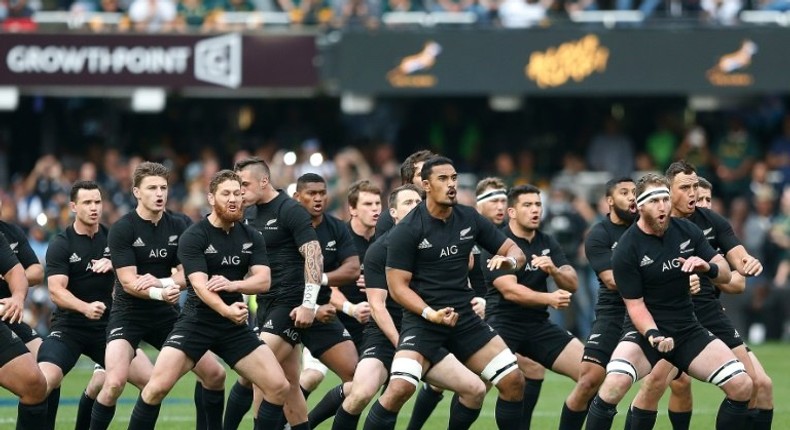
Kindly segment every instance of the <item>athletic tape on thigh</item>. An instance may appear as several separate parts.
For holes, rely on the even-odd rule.
[[[319,372],[326,376],[328,369],[322,362],[313,356],[307,348],[303,348],[302,363],[303,370],[311,369]]]
[[[480,375],[485,379],[495,385],[508,374],[514,370],[518,369],[516,356],[508,349],[505,349],[492,359],[484,368]]]
[[[422,367],[420,363],[413,359],[400,357],[402,358],[395,358],[392,363],[390,379],[402,379],[407,381],[417,387],[422,376]]]
[[[606,365],[606,373],[617,373],[626,375],[631,377],[633,384],[638,380],[638,374],[635,368],[629,361],[622,359],[613,359]]]
[[[738,359],[734,359],[724,364],[714,371],[707,379],[708,382],[716,385],[717,386],[721,386],[730,380],[735,376],[741,373],[745,373],[745,367]]]

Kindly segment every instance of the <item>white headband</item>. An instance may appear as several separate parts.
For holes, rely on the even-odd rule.
[[[501,196],[506,197],[506,189],[495,189],[490,191],[489,191],[477,196],[477,203],[482,203],[486,201],[491,200],[495,198],[499,198]]]
[[[669,197],[670,193],[669,189],[665,187],[660,187],[658,188],[653,188],[645,191],[637,197],[636,201],[637,207],[641,207],[649,201],[657,197]]]

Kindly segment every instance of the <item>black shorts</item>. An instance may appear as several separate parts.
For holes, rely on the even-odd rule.
[[[256,315],[258,328],[261,333],[270,333],[279,336],[293,346],[302,342],[302,329],[295,328],[294,321],[290,318],[290,313],[295,306],[276,304],[272,302],[268,302],[264,305],[260,304]],[[311,353],[315,352],[311,348]],[[318,357],[317,353],[313,356]]]
[[[362,345],[360,351],[360,361],[364,359],[370,358],[379,360],[388,371],[391,367],[392,361],[396,350],[394,346],[382,331],[374,324],[368,324],[364,331],[364,336]]]
[[[106,342],[108,343],[114,340],[123,339],[129,342],[133,349],[136,349],[142,340],[146,342],[157,349],[161,349],[168,335],[173,328],[178,316],[175,310],[165,312],[161,312],[157,314],[137,312],[129,312],[119,309],[116,313],[116,308],[112,309],[106,331]]]
[[[720,339],[731,349],[744,345],[744,342],[740,335],[724,312],[719,302],[715,301],[695,308],[695,313],[701,325]]]
[[[65,375],[74,367],[80,356],[84,354],[100,366],[105,367],[105,356],[106,344],[104,327],[98,327],[86,329],[73,326],[56,326],[52,328],[51,333],[44,339],[39,351],[37,359],[39,363],[46,362],[57,365]]]
[[[688,373],[688,369],[691,363],[709,343],[717,339],[711,332],[699,325],[695,325],[676,333],[664,333],[665,336],[671,336],[674,340],[675,348],[668,353],[660,353],[649,344],[648,340],[637,331],[629,322],[624,328],[625,332],[621,340],[637,343],[641,348],[651,365],[654,366],[661,359],[665,359],[677,367],[680,371]]]
[[[366,326],[360,323],[354,318],[340,312],[338,312],[338,318],[342,324],[348,331],[354,343],[358,350],[360,349],[364,341],[364,330]]]
[[[224,360],[232,369],[237,362],[251,353],[260,346],[265,344],[255,334],[252,329],[245,325],[235,325],[230,322],[219,325],[207,324],[199,319],[192,317],[181,317],[176,323],[163,345],[183,351],[188,357],[196,363],[209,350]]]
[[[505,341],[511,351],[520,354],[537,362],[546,368],[551,369],[556,360],[565,347],[574,339],[572,334],[547,320],[521,321],[511,321],[500,316],[492,316],[486,321]]]
[[[12,360],[26,353],[30,353],[25,344],[18,335],[14,332],[4,323],[0,323],[0,367],[4,366]]]
[[[582,361],[593,363],[605,368],[609,361],[612,353],[619,342],[622,334],[624,315],[610,316],[602,315],[597,317],[592,326],[587,340],[585,346]]]
[[[8,328],[12,331],[21,339],[24,344],[26,344],[35,339],[41,338],[37,331],[31,327],[26,323],[22,322],[16,323],[6,323]]]
[[[460,361],[464,362],[497,335],[494,329],[476,315],[471,311],[461,313],[457,323],[454,327],[445,326],[432,323],[410,312],[404,312],[398,350],[410,350],[418,352],[433,364],[439,363],[436,357],[438,352],[444,347],[456,356]]]
[[[323,323],[316,320],[311,326],[305,329],[301,329],[301,340],[303,345],[308,348],[313,356],[319,359],[322,354],[339,343],[353,340],[348,331],[338,319],[334,319],[328,323]]]

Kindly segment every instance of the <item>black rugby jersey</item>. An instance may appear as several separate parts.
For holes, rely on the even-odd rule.
[[[353,230],[350,223],[346,223],[346,227],[350,237],[351,237],[356,255],[358,255],[361,263],[361,274],[365,275],[364,258],[370,246],[375,240],[375,235],[369,240],[362,236],[356,234]],[[361,291],[355,281],[352,283],[340,286],[340,290],[347,299],[353,303],[358,303],[362,301],[366,301],[366,297],[365,293]]]
[[[350,234],[347,229],[344,222],[333,216],[328,214],[324,214],[322,221],[315,229],[320,244],[323,257],[323,266],[324,274],[336,270],[348,258],[358,255]],[[321,305],[329,303],[331,295],[331,290],[329,286],[321,286],[317,303]]]
[[[137,275],[150,274],[157,278],[171,277],[173,269],[180,264],[177,254],[178,242],[186,227],[183,219],[164,212],[160,220],[156,224],[140,217],[136,211],[131,211],[118,220],[110,229],[108,239],[113,267],[117,270],[125,267],[136,266]],[[119,281],[116,278],[114,306],[117,311],[138,310],[142,309],[154,311],[173,306],[164,301],[141,299],[133,296],[124,291]]]
[[[611,259],[614,249],[618,246],[620,238],[630,225],[614,224],[608,216],[592,227],[584,243],[586,257],[598,280],[599,286],[598,298],[595,311],[596,315],[605,314],[613,316],[623,316],[625,311],[625,306],[619,291],[608,289],[598,276],[602,272],[612,269]]]
[[[110,250],[107,237],[108,229],[102,224],[93,237],[77,233],[72,224],[64,231],[60,233],[50,242],[46,255],[46,276],[63,275],[68,277],[67,289],[77,298],[88,303],[99,301],[105,303],[106,309],[100,320],[91,320],[75,310],[57,308],[53,316],[53,324],[61,322],[70,324],[91,325],[106,325],[111,310],[113,285],[115,280],[115,275],[113,271],[105,273],[96,273],[92,271],[92,260],[99,260],[103,258],[110,258]]]
[[[262,300],[268,300],[273,299],[286,304],[297,306],[301,304],[305,286],[305,278],[304,274],[305,260],[299,251],[300,247],[309,242],[318,240],[310,215],[297,201],[287,196],[281,189],[276,198],[267,203],[253,205],[245,209],[245,223],[255,228],[261,232],[265,240],[271,270],[272,284],[270,291],[266,293],[257,295]]]
[[[496,253],[506,240],[505,235],[492,223],[481,215],[473,208],[463,205],[455,205],[447,221],[431,217],[423,201],[392,229],[387,256],[387,267],[412,272],[411,288],[417,292],[427,304],[436,309],[449,306],[458,309],[466,309],[471,312],[471,301],[475,292],[468,287],[468,272],[469,256],[475,243],[492,253]]]
[[[382,236],[394,227],[395,225],[394,221],[389,211],[390,210],[382,209],[381,213],[377,221],[375,229],[375,234],[374,236],[376,239]]]
[[[508,225],[501,231],[515,242],[527,257],[527,263],[524,268],[516,272],[502,269],[491,271],[486,267],[483,271],[488,290],[486,297],[486,316],[500,316],[516,321],[548,319],[547,306],[532,306],[526,307],[505,299],[501,292],[493,285],[494,280],[502,276],[515,274],[518,284],[526,286],[534,291],[544,293],[548,292],[547,280],[549,275],[537,267],[530,265],[532,255],[549,256],[556,267],[560,267],[569,264],[568,260],[559,244],[554,238],[539,230],[535,234],[531,241],[517,236],[512,231]],[[483,251],[481,255],[481,261],[488,261],[492,256],[491,252]]]
[[[365,276],[366,288],[389,290],[386,278],[386,271],[387,251],[389,243],[390,230],[375,240],[368,249],[364,259],[364,264],[366,268]],[[392,299],[391,295],[388,295],[385,302],[387,310],[391,316],[396,329],[400,332],[403,308]],[[371,318],[374,323],[376,322]]]
[[[670,218],[668,228],[662,237],[646,234],[634,223],[621,237],[612,257],[612,265],[618,290],[624,299],[634,299],[643,298],[646,306],[654,318],[659,330],[670,336],[679,331],[698,324],[692,303],[689,288],[689,274],[681,271],[680,257],[687,258],[695,255],[709,262],[716,254],[699,228],[688,220],[675,218]]]
[[[470,286],[475,293],[475,296],[481,297],[485,297],[487,293],[486,281],[483,272],[484,268],[482,262],[485,261],[481,257],[482,250],[476,244],[473,248],[472,253],[473,262],[468,277]]]
[[[19,261],[11,249],[8,242],[4,236],[0,234],[0,275],[4,275],[8,273],[16,264],[19,264]]]
[[[251,266],[260,265],[268,266],[265,240],[260,232],[249,226],[237,222],[228,232],[213,225],[205,218],[186,230],[179,241],[178,256],[183,265],[186,277],[196,272],[206,273],[209,279],[215,275],[221,275],[231,281],[243,280]],[[197,317],[202,321],[234,325],[232,321],[218,314],[200,299],[188,280],[187,299],[182,311],[183,316]],[[220,292],[218,294],[226,305],[243,301],[242,293]]]
[[[731,250],[742,243],[736,236],[729,222],[723,217],[717,213],[707,208],[697,208],[687,219],[699,227],[712,247],[720,254],[724,256]],[[699,305],[713,302],[717,300],[720,295],[720,291],[706,276],[701,276],[700,292],[692,297],[695,305]]]
[[[30,245],[26,235],[20,227],[0,220],[0,234],[4,236],[8,243],[10,249],[14,254],[19,262],[25,270],[34,264],[40,264],[38,258]],[[0,279],[0,298],[10,297],[11,293],[8,284],[4,279]]]

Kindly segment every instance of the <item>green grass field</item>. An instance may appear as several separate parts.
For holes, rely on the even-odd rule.
[[[769,375],[773,378],[775,406],[773,429],[790,429],[790,413],[785,399],[790,398],[790,344],[767,344],[753,348]],[[179,383],[164,402],[157,427],[164,429],[194,429],[194,407],[192,401],[194,377],[189,373]],[[535,410],[532,429],[557,429],[562,402],[574,384],[568,379],[549,372],[544,383],[539,402]],[[78,399],[92,371],[92,363],[82,360],[68,376],[63,385],[56,429],[73,430]],[[722,399],[722,392],[713,386],[695,381],[693,386],[694,404],[692,429],[714,429],[715,414]],[[135,400],[138,394],[136,388],[129,386],[120,400],[112,429],[125,429]],[[16,414],[16,398],[3,390],[0,394],[0,428],[12,428]],[[487,399],[479,419],[472,428],[481,430],[495,428],[494,409],[496,393],[491,392]],[[448,417],[448,395],[439,406],[427,424],[426,429],[445,429]],[[309,399],[310,406],[319,401],[324,391],[337,383],[338,379],[331,374]],[[622,428],[627,403],[637,391],[635,386],[620,406],[613,428]],[[666,413],[666,395],[660,409],[656,430],[671,429]],[[400,415],[397,429],[405,428],[412,406],[410,402]],[[249,413],[241,428],[251,429],[253,424]],[[235,380],[234,372],[229,371],[227,383],[229,388]],[[325,423],[317,429],[329,429],[331,424]]]

